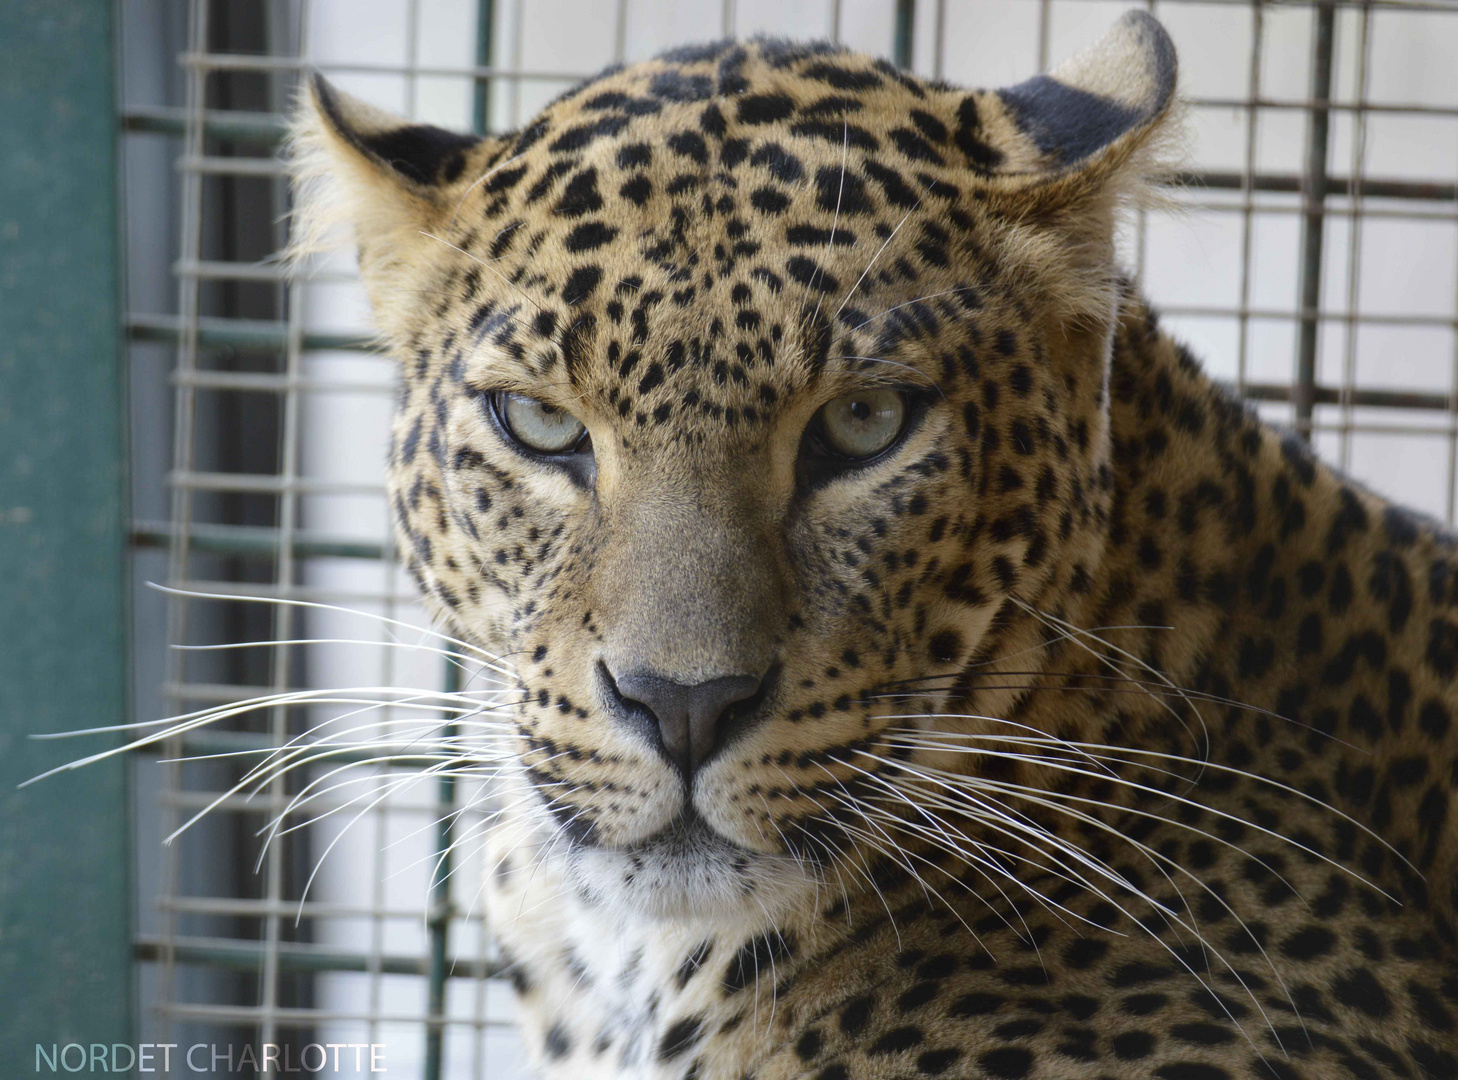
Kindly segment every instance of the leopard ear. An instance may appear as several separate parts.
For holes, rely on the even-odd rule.
[[[296,204],[291,251],[295,257],[330,246],[340,226],[353,231],[367,278],[391,264],[405,260],[455,203],[450,197],[479,163],[484,167],[499,149],[488,140],[402,119],[341,92],[318,74],[311,74],[299,96],[291,125],[289,155]]]
[[[1178,61],[1172,41],[1158,21],[1143,11],[1133,10],[1122,16],[1097,44],[1061,64],[1051,75],[1040,75],[996,92],[1013,125],[1038,153],[1040,170],[1057,172],[1081,166],[1093,166],[1128,155],[1158,127],[1174,103]]]
[[[1054,72],[981,96],[977,103],[984,166],[978,197],[994,208],[1003,224],[1002,239],[1012,264],[1025,267],[1029,282],[1064,317],[1106,319],[1117,291],[1114,236],[1121,206],[1159,202],[1155,181],[1169,176],[1179,155],[1181,128],[1175,91],[1177,64],[1174,46],[1159,22],[1140,10],[1125,14],[1095,45],[1062,64]]]

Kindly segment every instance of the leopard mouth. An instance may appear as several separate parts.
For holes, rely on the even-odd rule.
[[[656,834],[633,843],[622,849],[629,856],[651,856],[691,860],[701,859],[707,856],[723,856],[747,860],[757,854],[715,831],[690,803],[686,803],[681,815]]]
[[[595,903],[609,903],[653,918],[716,917],[735,911],[769,909],[813,886],[802,865],[791,859],[746,848],[714,830],[692,806],[688,806],[667,826],[652,835],[623,846],[612,847],[588,840],[571,842],[567,859],[568,875],[583,898]]]
[[[748,859],[762,857],[763,853],[746,848],[713,829],[691,802],[686,800],[679,815],[668,824],[653,834],[622,844],[603,843],[589,826],[564,829],[566,839],[573,849],[615,853],[629,859],[643,859],[680,860],[686,863],[712,858]]]

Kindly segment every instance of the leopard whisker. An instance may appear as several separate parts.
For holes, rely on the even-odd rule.
[[[1078,757],[1086,758],[1092,766],[1099,767],[1099,762],[1085,751],[1079,750],[1077,744],[1048,735],[1044,732],[1030,725],[1000,717],[973,713],[909,713],[881,715],[875,718],[884,721],[911,720],[922,720],[933,721],[946,719],[963,720],[973,720],[1005,726],[1026,732],[1039,739],[1053,741]],[[943,734],[940,729],[912,728],[895,730],[924,731],[939,735]],[[883,731],[892,729],[883,727]]]
[[[832,323],[836,322],[844,308],[886,249],[894,239],[900,229],[914,212],[920,207],[923,197],[918,195],[916,202],[901,219],[872,257],[856,281],[847,291],[831,318]]]
[[[491,777],[479,777],[472,773],[446,771],[435,775],[453,779],[474,780],[479,779],[483,781],[481,792],[472,797],[470,801],[383,844],[381,850],[388,851],[431,829],[437,829],[444,825],[453,829],[460,819],[490,797],[490,792],[487,785]]]
[[[1027,860],[1003,849],[965,836],[960,838],[976,851],[970,850],[953,840],[938,835],[943,829],[933,831],[884,808],[872,806],[880,817],[890,825],[922,838],[936,847],[961,860],[996,890],[1012,911],[1016,912],[1016,906],[997,879],[1003,876],[1030,895],[1054,917],[1063,920],[1057,909],[1063,906],[1054,904],[1026,883],[1016,878],[988,854],[995,853],[1015,862]],[[1020,933],[1007,917],[964,880],[938,866],[971,895],[1000,918],[1010,933],[1042,955],[1025,920],[1019,916],[1024,931]],[[893,786],[893,793],[900,803],[910,802],[906,794]],[[986,946],[970,927],[966,927],[975,940],[986,950]],[[908,855],[921,858],[915,851],[907,851]]]
[[[1102,861],[1050,833],[1040,825],[1014,809],[1001,804],[990,806],[984,798],[994,789],[959,774],[937,775],[945,771],[914,766],[905,762],[892,762],[902,771],[957,795],[975,800],[974,806],[926,791],[917,791],[917,797],[955,813],[974,817],[979,809],[984,816],[978,816],[979,822],[1012,839],[1027,842],[1027,836],[1032,835],[1045,842],[1053,842],[1057,848],[1100,876],[1137,895],[1139,891],[1122,875]],[[1093,886],[1064,863],[1065,869],[1074,874],[1088,887]],[[1140,897],[1156,905],[1152,898]]]
[[[1220,959],[1244,989],[1275,1035],[1274,1027],[1252,991],[1232,965],[1199,931],[1197,927],[1188,924],[1178,911],[1135,886],[1124,877],[1106,866],[1099,860],[1093,860],[1091,864],[1096,868],[1102,868],[1102,876],[1106,876],[1120,888],[1160,913],[1168,922],[1189,932],[1207,953],[1212,953]],[[1088,824],[1108,831],[1140,850],[1152,861],[1162,857],[1157,852],[1122,834],[1091,816],[1073,809],[1046,802],[1045,808],[1057,812],[1061,812],[1078,820],[1087,819]],[[1213,990],[1189,963],[1165,941],[1151,932],[1150,936],[1207,990]],[[1045,842],[1052,842],[1057,849],[1073,855],[1081,862],[1086,862],[1085,854],[1043,829],[1036,829],[1035,833]],[[1137,925],[1143,925],[1126,907],[1102,890],[1093,889],[1094,893],[1111,904]],[[1211,891],[1201,880],[1186,869],[1170,861],[1175,868],[1206,890]],[[1229,1018],[1255,1048],[1255,1043],[1230,1010],[1224,1007]],[[1031,793],[1038,789],[1026,789],[1021,795],[1035,804],[1039,804],[1039,796]],[[1176,892],[1189,911],[1188,902],[1183,899],[1183,895],[1176,887]],[[955,804],[946,807],[956,812],[961,810]],[[1006,790],[1007,785],[988,784]],[[927,780],[936,778],[922,774]],[[1278,1046],[1280,1036],[1276,1036]],[[940,800],[945,806],[946,800]]]
[[[902,949],[902,940],[899,928],[896,925],[893,911],[882,889],[865,867],[859,866],[853,859],[843,856],[841,862],[861,876],[881,903],[887,914],[889,924],[896,939],[898,949]],[[848,830],[852,827],[835,817],[812,818],[811,820],[823,820],[839,829]],[[819,840],[814,834],[804,827],[803,823],[797,821],[793,823],[812,839]],[[819,842],[830,851],[829,845],[821,839]]]
[[[1123,762],[1119,755],[1158,758],[1241,777],[1297,797],[1335,815],[1355,827],[1380,844],[1415,873],[1422,876],[1418,868],[1400,851],[1373,829],[1339,808],[1300,789],[1262,774],[1212,761],[1206,761],[1155,749],[1088,742],[1065,743],[1058,739],[1058,745],[1077,746],[1101,761]],[[933,735],[938,739],[977,739],[1017,741],[1027,737],[935,731],[915,728],[897,729],[889,728],[882,731],[898,740],[919,740],[921,736]],[[934,748],[950,752],[979,752],[973,749],[945,743]],[[1171,771],[1143,765],[1167,775],[1176,775]]]
[[[1113,783],[1137,792],[1171,800],[1212,814],[1217,817],[1237,823],[1287,844],[1337,869],[1371,888],[1388,900],[1398,902],[1396,898],[1351,868],[1297,840],[1286,837],[1277,831],[1192,799],[1118,776],[1091,772],[1063,764],[1050,759],[1042,762],[1046,767]],[[1186,823],[1131,806],[1127,807],[1064,792],[1045,791],[983,777],[973,778],[926,765],[928,771],[942,775],[952,783],[969,783],[977,786],[990,785],[1009,790],[1017,789],[1091,805],[1101,806],[1120,812],[1128,812],[1148,817],[1216,839],[1213,835]]]
[[[321,645],[327,644],[393,648],[433,653],[444,658],[454,667],[463,672],[467,671],[466,663],[470,658],[463,653],[420,643],[341,638],[290,638],[282,639],[196,645],[174,644],[168,646],[174,650],[184,652],[213,652],[278,646]],[[493,684],[504,687],[517,684],[492,679]]]
[[[980,948],[992,955],[976,932],[957,909],[937,888],[926,881],[924,877],[908,864],[895,860],[887,850],[874,843],[873,839],[862,830],[852,827],[852,831],[862,836],[863,841],[869,844],[903,868],[918,883],[930,906],[933,895],[963,927]],[[992,909],[991,905],[966,883],[948,873],[935,862],[916,852],[903,849],[877,822],[877,828],[894,850],[910,858],[914,858],[950,878],[967,892]],[[1038,946],[1030,939],[1024,939],[1038,953]],[[861,811],[869,823],[874,821],[865,811]],[[887,814],[884,819],[894,819],[894,815]]]
[[[462,206],[471,193],[481,184],[500,171],[525,156],[524,150],[493,165],[467,187],[458,201],[447,228],[453,228]],[[518,221],[510,224],[496,234],[496,239],[507,232],[522,226],[526,222]]]
[[[949,837],[944,840],[938,840],[934,841],[953,854],[973,863],[986,875],[984,867],[989,866],[1000,874],[1021,887],[1026,888],[1025,884],[1012,877],[1006,870],[996,865],[995,861],[986,858],[986,852],[995,852],[1010,858],[1017,858],[1012,853],[1000,848],[967,838],[979,848],[980,856],[973,856]],[[925,808],[905,792],[896,787],[892,781],[875,773],[863,770],[842,758],[841,763],[881,783],[895,797],[903,804],[911,807],[921,813],[926,814]],[[1033,943],[1031,929],[1027,927],[1026,921],[1019,916],[1027,936],[1019,933],[1003,915],[1003,920],[1009,931],[1021,939]],[[1007,902],[1012,910],[1017,910],[1010,899],[993,878],[987,878]],[[836,778],[841,790],[846,790],[843,783]],[[987,903],[985,898],[978,896],[982,902]],[[873,755],[865,754],[877,761]]]
[[[1280,720],[1331,740],[1348,749],[1362,749],[1330,733],[1321,731],[1313,725],[1271,710],[1212,693],[1184,688],[1171,691],[1166,684],[1143,680],[1122,674],[1100,674],[1089,672],[1038,670],[1001,670],[982,672],[968,670],[889,682],[880,685],[885,688],[909,687],[922,683],[944,681],[955,683],[965,679],[980,679],[1022,676],[1033,678],[1066,678],[1131,684],[1168,697],[1190,698]],[[1090,693],[1135,693],[1139,691],[1105,687],[1057,686],[1030,682],[1026,684],[991,685],[979,684],[969,689],[982,690],[1079,691]],[[879,694],[870,696],[890,700],[917,697],[917,692],[908,689],[904,694]],[[924,693],[938,693],[951,688],[931,688]]]
[[[1082,639],[1086,636],[1103,647],[1124,657],[1138,667],[1148,672],[1183,698],[1200,723],[1203,741],[1204,757],[1208,758],[1211,746],[1208,728],[1202,715],[1181,689],[1161,672],[1134,654],[1113,644],[1099,635],[1085,631],[1070,623],[1041,611],[1013,595],[1009,595],[1009,601],[1043,624],[1073,634],[1071,641],[1117,673],[1117,665],[1088,646]],[[1195,741],[1194,734],[1184,720],[1172,706],[1152,694],[1151,698],[1159,701],[1163,707]]]
[[[315,824],[331,816],[349,805],[337,806],[316,815],[284,827],[283,822],[313,801],[348,786],[379,781],[382,775],[379,771],[366,776],[349,777],[316,789],[314,785],[322,783],[343,772],[364,765],[388,766],[394,763],[407,762],[414,765],[425,759],[417,755],[404,758],[383,757],[342,766],[311,782],[307,794],[301,792],[291,798],[290,803],[259,831],[269,830],[270,839],[287,835]],[[455,766],[453,757],[441,755],[433,765],[414,770],[403,779],[413,780],[426,777],[451,777],[464,779],[491,780],[500,774],[500,766],[493,766],[490,772],[475,766],[464,770]]]
[[[520,285],[503,274],[487,261],[482,259],[470,252],[427,230],[418,230],[420,235],[438,242],[458,253],[463,255],[495,276],[502,282],[512,288],[539,313],[545,313],[545,309],[524,289]]]
[[[999,782],[994,782],[1000,789],[1041,806],[1053,812],[1061,813],[1121,840],[1138,851],[1156,865],[1164,863],[1188,878],[1219,903],[1235,918],[1265,960],[1278,984],[1286,992],[1288,1001],[1295,1011],[1295,1003],[1276,966],[1254,933],[1237,913],[1205,882],[1171,857],[1165,855],[1116,829],[1107,823],[1090,814],[1052,802],[1047,796],[1055,797],[1061,793],[1041,792],[1036,789]],[[1188,928],[1207,955],[1213,953],[1225,966],[1240,984],[1270,1026],[1271,1022],[1255,995],[1226,957],[1198,932],[1198,927],[1190,926]],[[1159,903],[1156,908],[1177,927],[1186,925],[1175,909]],[[1192,918],[1194,913],[1183,894],[1165,872],[1161,871],[1163,875],[1181,897],[1181,901]],[[1234,845],[1229,845],[1241,851],[1254,861],[1264,866],[1263,862]],[[1299,898],[1300,894],[1278,873],[1272,870]],[[1272,1033],[1280,1046],[1279,1036],[1272,1026]],[[1108,806],[1094,800],[1078,800]],[[1210,834],[1201,832],[1209,838],[1219,840]],[[1161,941],[1165,948],[1173,953],[1166,944]],[[1159,818],[1173,824],[1171,819]],[[1187,970],[1193,970],[1186,964]],[[1157,935],[1150,934],[1158,940]]]
[[[166,594],[188,598],[255,603],[304,609],[328,611],[371,619],[383,625],[412,631],[456,646],[486,661],[485,666],[515,680],[517,674],[513,669],[495,667],[502,658],[470,642],[448,635],[436,630],[375,613],[344,606],[292,598],[260,596],[181,589],[148,581],[147,587]]]
[[[509,709],[497,706],[490,709],[480,708],[452,716],[378,720],[332,731],[326,736],[318,736],[327,727],[374,710],[370,708],[358,709],[326,720],[289,739],[284,745],[269,750],[269,757],[255,765],[243,778],[245,782],[276,767],[279,759],[288,761],[321,748],[342,751],[414,746],[428,737],[436,747],[460,746],[467,750],[499,740],[510,742],[515,730]],[[414,734],[407,742],[399,739],[361,739],[356,737],[370,731],[382,731],[389,734]]]
[[[871,780],[876,781],[885,787],[897,798],[904,804],[915,810],[925,816],[934,824],[940,824],[935,821],[920,804],[911,799],[883,777],[876,773],[860,768],[853,763],[840,758],[838,759],[841,763],[865,776]],[[936,842],[947,850],[966,859],[972,858],[965,850],[948,836],[945,836]],[[1021,939],[1032,942],[1031,930],[1027,927],[1025,920],[1023,922],[1024,928],[1028,936],[1024,939],[1010,923],[1009,924],[1004,916],[1004,922],[1008,925],[1008,929]],[[832,774],[829,774],[835,779],[842,790],[850,794],[841,781]],[[994,887],[1001,893],[1001,887],[994,882]],[[825,771],[829,772],[823,764],[817,763]],[[977,897],[986,903],[985,898]],[[1006,894],[1003,894],[1005,899],[1007,899]],[[1012,905],[1010,899],[1008,904]]]
[[[22,782],[19,786],[25,787],[53,776],[181,736],[226,719],[268,709],[293,705],[338,704],[363,704],[375,707],[385,707],[399,703],[400,699],[375,702],[368,699],[342,698],[332,696],[342,693],[399,693],[400,687],[355,687],[342,689],[289,691],[267,695],[158,720],[57,733],[31,737],[57,739],[167,725],[171,726],[111,748],[56,766]],[[471,714],[480,710],[480,703],[465,695],[431,691],[412,691],[412,696],[425,696],[462,702],[463,706],[416,705],[420,707]]]

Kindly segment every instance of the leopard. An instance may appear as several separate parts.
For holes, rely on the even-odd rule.
[[[681,48],[588,78],[507,135],[464,134],[393,116],[309,75],[290,143],[300,250],[352,242],[382,347],[397,360],[398,390],[386,469],[390,514],[402,559],[442,631],[505,674],[491,745],[455,744],[459,766],[495,770],[481,889],[532,1067],[548,1078],[1122,1080],[1458,1078],[1458,546],[1442,524],[1389,502],[1317,458],[1303,432],[1269,425],[1167,330],[1116,252],[1129,211],[1164,198],[1182,146],[1177,54],[1159,21],[1137,9],[1064,64],[1009,87],[970,91],[831,44],[760,38]]]

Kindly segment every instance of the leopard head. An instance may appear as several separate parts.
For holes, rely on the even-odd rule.
[[[999,651],[999,613],[1018,595],[1057,604],[1097,559],[1107,507],[1107,371],[1119,284],[1111,250],[1118,208],[1141,189],[1172,107],[1176,63],[1168,37],[1150,17],[1132,13],[1095,47],[1054,72],[1002,90],[971,92],[913,78],[888,63],[827,46],[761,40],[685,49],[604,73],[561,96],[520,132],[482,139],[396,119],[313,78],[301,100],[293,145],[306,245],[340,222],[352,229],[377,324],[401,371],[387,484],[401,552],[448,632],[510,660],[519,681],[510,764],[523,801],[584,893],[660,915],[799,897],[864,839],[846,796],[882,784],[883,730],[907,705],[884,688],[947,675],[919,711],[947,710],[959,671]]]

